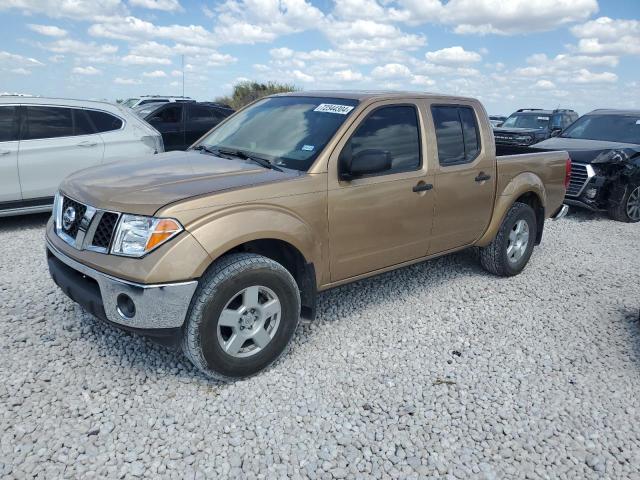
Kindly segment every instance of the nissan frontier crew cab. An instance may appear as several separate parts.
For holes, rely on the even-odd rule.
[[[567,213],[563,201],[571,170],[567,152],[533,153],[496,158],[491,125],[482,104],[471,98],[414,93],[328,92],[297,92],[262,98],[231,116],[197,141],[188,151],[163,153],[146,159],[129,159],[77,172],[61,183],[46,235],[48,263],[52,278],[66,294],[93,315],[118,326],[178,345],[196,366],[211,377],[226,379],[250,376],[270,365],[286,350],[301,317],[313,319],[318,291],[470,247],[479,247],[481,265],[492,274],[509,277],[522,271],[542,236],[545,219]]]

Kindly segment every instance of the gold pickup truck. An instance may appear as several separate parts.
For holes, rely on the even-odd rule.
[[[315,317],[316,292],[470,247],[479,247],[482,266],[494,275],[516,275],[526,266],[534,247],[541,241],[545,219],[565,215],[564,198],[572,166],[566,151],[496,157],[492,129],[482,104],[471,98],[414,93],[300,92],[266,97],[237,112],[197,141],[189,150],[112,163],[74,173],[61,184],[46,234],[48,263],[52,278],[65,293],[92,314],[119,327],[150,335],[165,343],[178,345],[196,366],[211,377],[226,379],[250,376],[268,366],[285,351],[301,318]]]

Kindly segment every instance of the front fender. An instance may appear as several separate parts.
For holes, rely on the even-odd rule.
[[[213,261],[239,245],[255,240],[270,239],[280,240],[288,243],[298,249],[308,263],[317,263],[321,257],[321,242],[313,233],[313,229],[301,218],[291,211],[277,206],[251,204],[225,209],[208,215],[189,225],[188,230],[203,247]]]
[[[492,217],[489,225],[483,236],[476,243],[477,246],[483,247],[489,245],[496,236],[508,211],[515,202],[522,196],[529,193],[534,193],[538,198],[545,211],[545,217],[548,215],[546,190],[543,181],[535,174],[531,172],[523,172],[510,180],[502,190],[497,196]]]

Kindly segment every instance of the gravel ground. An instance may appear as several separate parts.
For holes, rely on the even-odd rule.
[[[483,273],[472,250],[343,287],[321,295],[318,322],[300,327],[290,353],[269,370],[251,379],[228,384],[213,383],[200,374],[181,356],[143,338],[116,330],[90,317],[68,300],[49,279],[44,260],[43,216],[0,220],[0,476],[15,478],[165,477],[184,478],[428,478],[640,478],[640,280],[640,226],[612,222],[598,215],[577,212],[561,222],[548,223],[545,238],[522,275],[507,280]]]

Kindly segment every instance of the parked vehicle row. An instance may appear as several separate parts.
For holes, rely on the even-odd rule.
[[[35,97],[20,97],[2,96],[0,100],[0,216],[38,212],[50,210],[57,187],[65,177],[76,171],[124,156],[155,154],[164,150],[161,136],[154,128],[140,119],[129,109],[108,103]]]
[[[150,124],[161,133],[166,151],[179,150],[185,150],[203,135],[234,112],[231,108],[211,102],[176,102],[174,103],[150,103],[134,108],[134,112]]]
[[[62,182],[46,235],[48,264],[53,279],[69,297],[94,315],[126,329],[141,332],[180,346],[194,365],[212,377],[227,379],[249,376],[267,367],[287,349],[301,316],[312,319],[316,311],[316,292],[472,246],[479,247],[481,265],[492,274],[509,277],[523,271],[535,246],[541,242],[545,219],[567,213],[563,201],[569,180],[570,161],[566,152],[527,153],[496,158],[492,129],[483,106],[475,99],[427,94],[330,92],[301,92],[265,97],[226,120],[185,152],[168,152],[153,157],[133,158],[77,172]]]
[[[494,133],[496,144],[511,146],[527,146],[532,145],[558,134],[577,119],[578,115],[575,111],[566,109],[549,110],[535,109],[519,109],[508,117],[500,126],[494,128]]]

